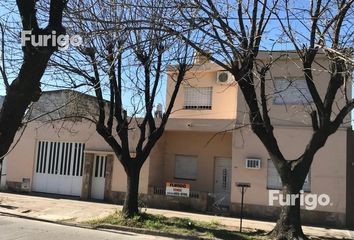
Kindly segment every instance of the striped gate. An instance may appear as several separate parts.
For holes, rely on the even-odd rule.
[[[33,178],[32,191],[66,195],[81,196],[82,178],[84,164],[84,154],[85,144],[81,143],[61,142],[39,141],[37,147],[36,161]]]

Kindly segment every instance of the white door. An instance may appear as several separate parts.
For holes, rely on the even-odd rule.
[[[95,155],[93,170],[92,179],[91,198],[95,199],[102,200],[104,199],[105,179],[106,168],[107,160],[107,156],[101,155]]]
[[[37,153],[36,162],[33,177],[32,191],[75,196],[80,196],[81,194],[84,153],[85,144],[81,143],[57,142],[39,141],[37,147]]]
[[[222,210],[224,208],[229,208],[230,203],[231,189],[231,170],[232,162],[231,158],[216,158],[215,161],[215,166],[214,199],[214,207],[219,208]]]

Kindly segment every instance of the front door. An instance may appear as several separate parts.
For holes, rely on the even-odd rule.
[[[231,173],[232,159],[230,158],[216,158],[215,161],[215,169],[214,192],[214,203],[213,205],[216,210],[228,210],[230,205],[231,189]]]
[[[107,156],[101,155],[95,155],[93,170],[92,179],[91,198],[93,199],[102,200],[104,199],[105,181],[106,168],[107,160]]]

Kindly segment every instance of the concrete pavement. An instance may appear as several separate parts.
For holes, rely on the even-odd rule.
[[[104,240],[128,240],[132,239],[153,240],[167,240],[172,238],[160,237],[126,232],[118,231],[99,231],[90,229],[78,228],[56,224],[28,220],[19,218],[0,216],[0,240],[14,240],[12,239],[21,240],[63,240],[61,239],[70,240],[95,240],[99,239]]]
[[[102,218],[118,210],[121,210],[122,206],[104,203],[87,202],[78,200],[64,199],[59,196],[54,198],[13,194],[7,193],[0,193],[0,212],[4,212],[8,213],[54,221],[81,222],[97,218]],[[238,230],[239,223],[239,219],[235,218],[215,216],[191,213],[174,211],[169,210],[151,209],[147,209],[147,213],[163,215],[167,217],[174,217],[189,218],[193,220],[204,221],[208,222],[212,221],[216,221],[230,228]],[[312,236],[334,239],[353,239],[350,232],[346,230],[333,229],[314,227],[304,226],[303,229],[306,234]],[[244,220],[243,225],[245,228],[269,231],[273,228],[275,224],[271,222],[250,220]]]

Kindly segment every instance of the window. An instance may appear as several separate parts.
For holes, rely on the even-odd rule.
[[[177,179],[196,180],[197,176],[197,156],[190,156],[180,155],[176,155],[175,158],[175,178]]]
[[[96,155],[95,159],[94,168],[93,173],[94,171],[94,177],[99,178],[106,177],[107,158],[107,156],[101,155],[100,155]]]
[[[184,90],[184,109],[197,109],[201,110],[203,109],[210,110],[212,106],[212,87],[185,87]]]
[[[36,173],[47,174],[63,175],[74,176],[82,176],[83,172],[84,158],[85,143],[59,142],[39,141],[37,149]]]
[[[247,159],[246,160],[246,168],[249,169],[260,169],[261,167],[261,160],[259,159],[253,159],[249,158]]]
[[[280,177],[271,159],[268,159],[267,178],[267,188],[270,189],[277,189],[281,190],[282,189],[282,185]],[[303,186],[303,190],[306,191],[310,191],[310,171],[306,178]]]
[[[274,104],[307,104],[313,102],[312,97],[308,89],[306,81],[302,79],[295,79],[291,80],[287,79],[277,79],[275,80],[274,81],[274,87],[275,93],[274,100]]]

